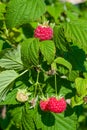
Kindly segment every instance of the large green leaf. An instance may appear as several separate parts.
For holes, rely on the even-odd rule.
[[[69,22],[67,22],[64,27],[65,36],[67,40],[67,41],[72,42],[74,43],[72,44],[79,46],[77,47],[82,48],[87,54],[87,35],[86,37],[87,31],[87,26],[86,21],[84,21],[86,22],[82,21],[77,22],[79,21],[73,21],[71,22],[67,23]]]
[[[31,21],[37,20],[45,11],[45,5],[43,1],[44,0],[11,0],[8,5],[7,9],[6,20],[7,27],[11,28],[15,26],[18,26],[23,24],[28,23]]]
[[[34,116],[35,120],[35,123],[38,129],[47,130],[69,130],[67,129],[72,130],[76,130],[77,118],[75,114],[70,115],[69,113],[70,113],[68,109],[68,112],[65,113],[68,113],[68,116],[64,116],[64,113],[60,114],[55,114],[48,112],[43,112],[41,111],[40,113],[36,112],[35,117]]]
[[[11,121],[15,124],[15,126],[22,130],[35,130],[35,126],[33,120],[33,114],[32,110],[29,110],[29,104],[28,107],[25,107],[25,104],[24,106],[20,105],[18,106],[16,106],[9,111],[9,113],[11,117],[11,119],[10,117]]]
[[[5,70],[7,71],[2,71],[0,74],[0,101],[5,98],[6,94],[12,86],[12,84],[17,77],[18,79],[19,74],[18,76],[18,72],[17,74],[14,70]]]
[[[55,53],[55,46],[54,42],[50,40],[48,40],[40,42],[40,50],[42,54],[44,57],[44,58],[49,64],[52,63],[53,59],[54,61]]]
[[[22,121],[23,130],[35,130],[35,127],[33,119],[34,114],[33,116],[33,110],[29,110],[29,107],[27,107],[27,108],[23,110],[22,118],[23,116]]]
[[[70,72],[72,70],[72,66],[68,61],[61,57],[59,57],[55,59],[54,62],[55,63],[60,64],[58,65],[62,65],[68,69],[69,69]]]
[[[23,63],[22,65],[21,57],[20,46],[18,46],[17,49],[8,49],[3,51],[0,56],[0,67],[7,69],[11,69],[18,70],[19,71],[23,69]]]
[[[55,26],[54,29],[54,41],[56,45],[57,48],[64,51],[67,51],[68,42],[66,40],[64,33],[63,27],[61,26]]]
[[[22,59],[23,62],[25,66],[29,67],[31,65],[35,65],[39,64],[39,43],[38,39],[30,38],[32,39],[28,39],[22,43],[21,51]]]

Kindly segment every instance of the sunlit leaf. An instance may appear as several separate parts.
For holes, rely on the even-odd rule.
[[[12,88],[12,84],[17,77],[18,79],[19,74],[18,76],[18,72],[17,74],[14,70],[5,70],[7,71],[2,71],[0,74],[0,101],[5,98],[7,92]]]
[[[45,11],[45,5],[43,0],[11,0],[8,5],[6,15],[6,21],[7,27],[11,28],[15,26],[18,26],[23,24],[28,23],[31,21],[37,20]]]
[[[2,51],[1,55],[0,56],[0,67],[7,69],[11,69],[18,70],[19,71],[23,69],[23,65],[21,59],[20,45],[19,47],[18,45],[17,49],[9,49]]]
[[[42,54],[44,57],[44,58],[49,64],[52,63],[53,59],[54,61],[55,53],[55,46],[54,42],[50,40],[48,40],[40,42],[40,50]]]

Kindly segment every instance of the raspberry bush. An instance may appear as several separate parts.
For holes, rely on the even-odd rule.
[[[87,122],[86,124],[87,118],[87,60],[87,12],[87,2],[76,5],[69,3],[65,2],[61,2],[58,0],[0,0],[0,110],[1,108],[0,117],[0,124],[1,130],[69,130],[86,130]]]

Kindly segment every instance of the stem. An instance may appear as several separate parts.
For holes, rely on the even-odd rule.
[[[18,77],[19,77],[26,73],[28,70],[26,70],[22,72]]]
[[[44,96],[44,95],[41,87],[39,83],[39,89],[42,95],[43,98]]]
[[[37,78],[36,83],[38,83],[39,79],[39,73],[41,72],[37,71]]]
[[[55,91],[57,97],[57,85],[56,74],[55,75]]]
[[[36,97],[37,89],[39,82],[38,83],[39,79],[39,72],[40,74],[39,70],[37,73],[37,77],[35,85],[35,92],[34,97]]]

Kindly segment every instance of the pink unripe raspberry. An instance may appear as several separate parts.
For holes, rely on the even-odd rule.
[[[61,113],[66,110],[66,106],[67,106],[65,99],[63,97],[60,99],[55,98],[57,97],[52,97],[49,99],[48,106],[47,106],[49,111],[56,113]]]
[[[52,39],[53,35],[53,29],[49,26],[44,24],[42,25],[38,25],[36,29],[34,31],[34,36],[35,38],[39,38],[40,40],[41,41],[48,40]]]
[[[40,100],[40,107],[42,111],[48,111],[48,104],[49,100]]]

